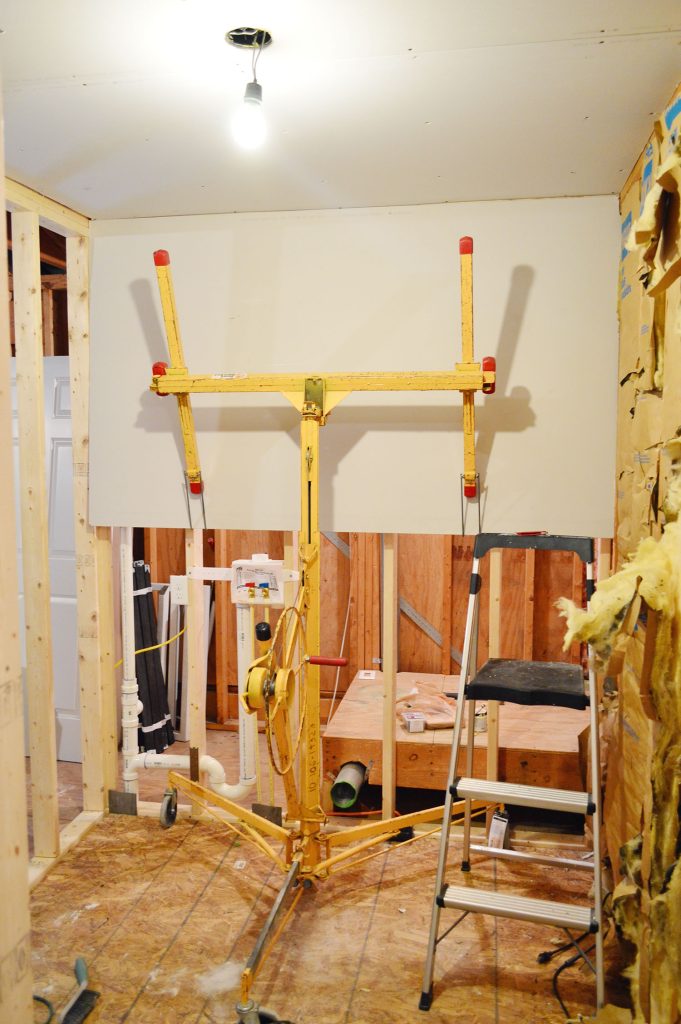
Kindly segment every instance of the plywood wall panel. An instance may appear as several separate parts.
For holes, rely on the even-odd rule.
[[[556,661],[563,660],[564,656],[562,649],[565,630],[565,621],[559,615],[555,605],[557,596],[573,596],[573,568],[575,560],[580,561],[572,552],[545,552],[537,551],[535,563],[535,589],[533,643],[533,660],[544,661]]]
[[[443,540],[442,535],[420,536],[403,534],[400,538],[398,566],[398,583],[400,596],[441,635],[444,579],[444,570],[442,554]],[[400,671],[411,671],[437,673],[441,671],[442,659],[442,648],[422,629],[403,613],[400,617]]]

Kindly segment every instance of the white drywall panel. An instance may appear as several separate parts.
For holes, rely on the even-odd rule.
[[[187,526],[176,401],[148,392],[152,361],[168,358],[151,254],[159,247],[170,252],[187,365],[193,373],[447,369],[460,358],[458,237],[470,233],[474,238],[475,356],[496,355],[498,370],[497,394],[476,400],[478,462],[483,484],[483,529],[505,531],[534,529],[604,535],[612,533],[617,347],[615,292],[618,254],[618,212],[614,196],[360,210],[225,215],[94,222],[92,289],[91,520],[101,525]],[[387,532],[460,532],[461,404],[460,394],[355,394],[334,411],[322,432],[320,509],[323,529]],[[280,396],[210,395],[193,398],[205,488],[207,525],[216,528],[295,529],[299,521],[298,413]],[[467,533],[477,530],[477,510],[468,506]]]

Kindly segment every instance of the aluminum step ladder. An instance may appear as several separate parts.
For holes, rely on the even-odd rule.
[[[589,676],[586,690],[581,665],[492,658],[476,672],[479,602],[482,583],[480,571],[482,557],[491,550],[513,548],[541,550],[573,551],[585,564],[587,602],[594,591],[593,542],[590,538],[540,535],[479,534],[475,541],[456,714],[426,962],[419,1008],[428,1011],[432,1003],[435,956],[438,945],[468,913],[480,913],[560,927],[595,974],[597,1009],[604,1003],[602,892],[600,856],[600,823],[601,797],[596,680],[589,657]],[[530,705],[547,705],[590,710],[590,759],[592,776],[590,793],[516,784],[473,777],[476,702],[483,700]],[[589,905],[576,905],[445,883],[453,801],[465,799],[462,872],[471,872],[471,854],[541,864],[556,864],[593,872],[593,902]],[[545,856],[471,843],[471,800],[570,812],[592,817],[593,857],[591,861]],[[458,777],[458,765],[465,712],[467,721],[465,777]],[[440,934],[441,911],[452,908],[461,912],[453,924]],[[586,938],[594,943],[595,956],[592,961],[583,945]]]

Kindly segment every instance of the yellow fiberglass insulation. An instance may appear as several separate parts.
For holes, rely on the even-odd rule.
[[[668,445],[675,466],[665,508],[669,520],[660,539],[645,538],[621,570],[599,584],[586,612],[564,598],[558,604],[567,621],[566,648],[574,639],[591,643],[599,662],[606,663],[616,643],[619,626],[637,590],[650,609],[659,613],[650,684],[656,719],[651,777],[652,811],[648,835],[643,835],[643,861],[650,866],[632,887],[631,876],[620,901],[620,925],[637,947],[636,961],[629,970],[635,1020],[663,1024],[681,1021],[681,871],[678,864],[681,853],[680,817],[681,747],[681,521],[677,518],[681,507],[681,439]]]

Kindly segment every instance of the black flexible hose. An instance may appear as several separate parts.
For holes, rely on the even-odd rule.
[[[571,1015],[565,1005],[559,993],[558,986],[558,977],[564,970],[572,966],[579,961],[583,960],[583,953],[576,952],[573,956],[569,958],[561,964],[558,967],[554,972],[552,979],[552,986],[554,994],[561,1007],[565,1017],[569,1019]],[[592,946],[583,952],[587,955],[594,950],[595,946]]]

